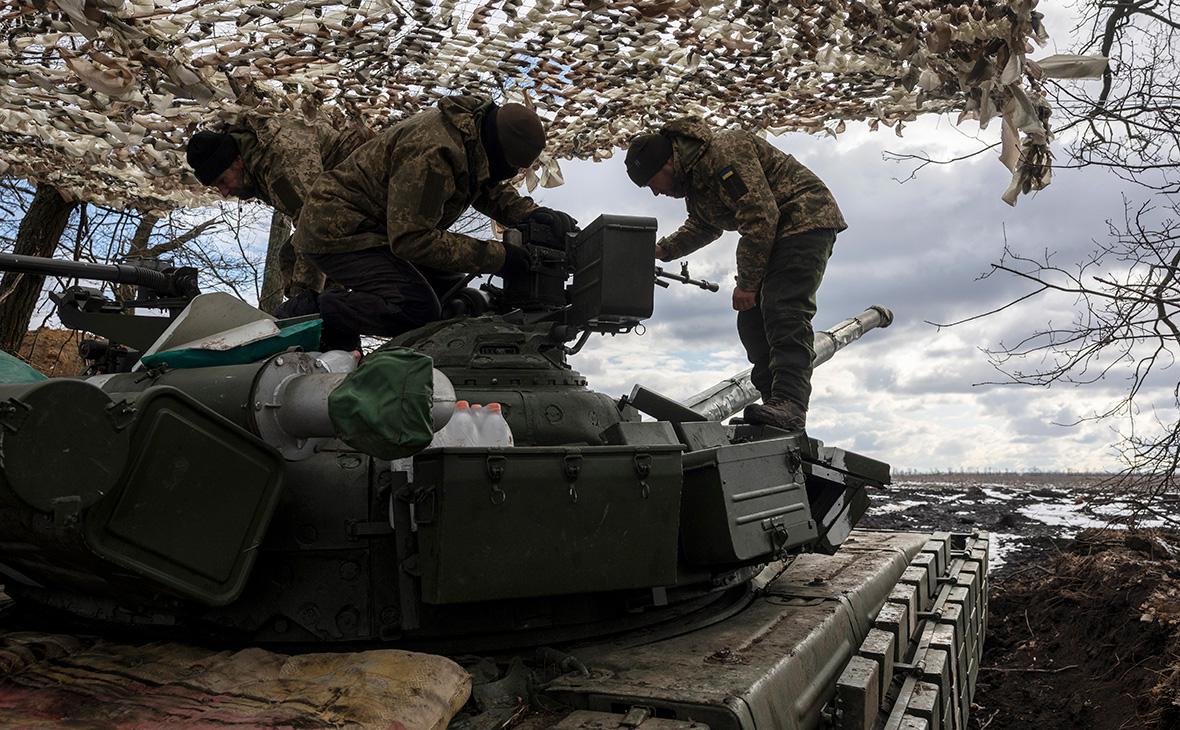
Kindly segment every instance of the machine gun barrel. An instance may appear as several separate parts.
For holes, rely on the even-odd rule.
[[[761,397],[750,379],[752,369],[748,369],[711,387],[683,401],[683,405],[703,415],[709,420],[722,420],[738,412]],[[873,305],[861,313],[842,321],[828,330],[815,332],[813,368],[830,359],[835,353],[857,339],[870,330],[889,326],[893,320],[893,313],[882,305]]]
[[[97,280],[143,287],[164,296],[195,297],[199,292],[195,270],[187,267],[165,272],[127,264],[106,264],[59,260],[15,254],[0,254],[0,270],[41,275],[63,276],[73,278]]]
[[[678,274],[666,271],[661,267],[655,266],[655,284],[664,287],[670,286],[661,279],[666,279],[679,282],[684,284],[696,286],[703,289],[714,292],[720,291],[717,283],[707,281],[703,279],[693,279],[689,275],[687,262],[682,262],[680,273]]]

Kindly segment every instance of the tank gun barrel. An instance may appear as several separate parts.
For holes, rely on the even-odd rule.
[[[683,405],[705,416],[707,420],[722,420],[738,412],[761,397],[750,379],[752,369],[748,369],[682,401]],[[813,368],[831,359],[834,354],[872,329],[887,327],[893,322],[893,313],[882,305],[872,305],[862,313],[844,320],[827,330],[815,332]]]
[[[0,270],[39,275],[48,275],[97,280],[144,287],[164,296],[195,297],[199,292],[195,269],[184,267],[167,272],[126,264],[107,264],[58,260],[40,257],[14,254],[0,254]]]

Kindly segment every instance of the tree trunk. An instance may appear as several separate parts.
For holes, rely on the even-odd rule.
[[[152,213],[144,212],[141,216],[123,259],[132,264],[141,265],[144,258],[150,258],[149,244],[152,233],[160,218]],[[117,297],[124,302],[134,299],[136,286],[130,285],[118,285],[117,290]]]
[[[291,234],[291,226],[286,217],[278,211],[274,211],[269,232],[267,254],[264,266],[263,278],[259,300],[259,309],[271,314],[283,302],[284,298],[280,259],[280,251],[283,244]]]
[[[41,183],[37,185],[33,200],[19,226],[13,253],[37,256],[52,256],[68,223],[76,203],[66,201],[53,186]],[[0,347],[9,351],[16,351],[29,327],[30,321],[43,287],[44,276],[6,272],[0,282],[0,296],[5,297],[0,304]]]

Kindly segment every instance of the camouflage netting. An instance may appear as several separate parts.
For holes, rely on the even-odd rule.
[[[556,158],[603,159],[635,133],[684,113],[696,113],[715,123],[767,130],[841,133],[849,119],[897,129],[923,113],[957,112],[984,125],[994,116],[1003,116],[1004,161],[1015,174],[1005,198],[1048,184],[1048,109],[1037,87],[1040,68],[1025,57],[1045,38],[1035,0],[759,2],[751,0],[677,0],[618,2],[603,0],[298,0],[289,3],[248,0],[16,0],[0,13],[0,174],[51,183],[68,196],[110,205],[158,209],[207,203],[214,198],[187,173],[182,146],[199,124],[232,119],[250,107],[267,113],[356,114],[378,129],[459,90],[473,90],[510,100],[528,99],[549,123],[551,146],[529,183],[561,184]]]

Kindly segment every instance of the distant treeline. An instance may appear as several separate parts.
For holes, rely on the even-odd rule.
[[[891,470],[894,476],[927,476],[950,475],[1011,476],[1016,477],[1032,475],[1045,476],[1082,476],[1109,477],[1113,476],[1113,472],[1100,472],[1068,469],[1064,470],[1053,470],[1033,468],[1022,470],[991,468],[966,467],[949,469],[934,469],[896,468]]]

